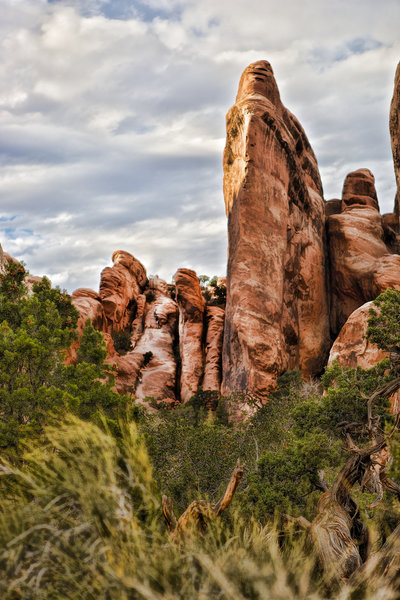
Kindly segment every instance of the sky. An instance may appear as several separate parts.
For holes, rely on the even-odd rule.
[[[388,123],[395,70],[400,57],[400,0],[0,0],[0,241],[4,250],[24,261],[32,274],[49,276],[53,284],[71,291],[79,287],[98,289],[100,271],[111,264],[113,250],[128,250],[144,264],[148,273],[170,280],[178,267],[192,268],[199,274],[226,274],[227,228],[222,189],[222,155],[225,139],[225,113],[234,102],[240,76],[247,64],[263,58],[271,62],[284,105],[301,121],[318,159],[326,199],[340,197],[345,174],[359,168],[370,168],[375,176],[381,212],[392,212],[395,187]]]

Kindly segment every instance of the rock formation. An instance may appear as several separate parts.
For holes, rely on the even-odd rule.
[[[344,366],[371,367],[386,355],[362,338],[368,316],[368,303],[388,287],[400,288],[400,63],[397,69],[390,115],[390,127],[397,191],[394,213],[381,216],[372,172],[365,168],[352,172],[346,177],[341,198],[325,202],[316,159],[305,133],[296,118],[283,106],[269,62],[259,61],[246,68],[240,81],[236,102],[227,115],[227,136],[224,154],[224,194],[228,225],[228,278],[215,278],[203,289],[195,271],[179,268],[171,285],[156,277],[148,279],[144,266],[128,252],[120,250],[113,253],[113,266],[102,270],[99,292],[82,288],[73,292],[72,301],[80,313],[78,329],[81,334],[88,317],[106,339],[109,363],[115,368],[117,390],[133,395],[140,403],[149,397],[169,403],[187,402],[197,390],[248,393],[267,400],[279,375],[286,370],[301,369],[305,376],[318,375],[325,365],[331,345],[330,363],[336,358]],[[0,271],[6,260],[16,260],[2,251],[0,245]],[[75,361],[79,340],[70,350],[68,360]],[[38,278],[30,277],[27,282],[31,287]],[[226,285],[226,317],[223,309]]]
[[[204,316],[205,302],[202,296],[200,288],[200,282],[195,272],[189,269],[179,269],[175,275],[176,297],[179,308],[179,347],[181,359],[181,401],[186,402],[198,390],[203,374],[203,351],[202,346],[204,322]]]
[[[113,263],[113,267],[107,267],[102,271],[100,285],[100,289],[99,293],[107,321],[108,329],[125,329],[130,323],[136,307],[136,303],[137,299],[147,282],[146,272],[143,266],[140,262],[127,252],[119,250],[114,252],[112,257]]]
[[[206,309],[206,315],[207,333],[205,347],[205,357],[204,376],[202,386],[202,390],[209,391],[219,390],[221,385],[222,367],[222,352],[225,312],[222,308],[215,306],[208,306]]]
[[[331,366],[334,361],[338,362],[340,366],[351,368],[361,367],[363,369],[369,369],[390,356],[389,352],[381,350],[373,343],[366,339],[366,333],[368,324],[369,312],[372,307],[376,309],[372,301],[361,306],[352,313],[342,328],[331,349],[328,361],[328,366]],[[396,390],[390,397],[393,413],[396,414],[400,413],[400,391]]]
[[[399,233],[400,227],[400,63],[399,61],[395,76],[394,87],[394,91],[390,108],[389,125],[395,173],[397,188],[394,213],[396,217],[395,228],[396,232]]]
[[[344,185],[340,214],[330,214],[327,220],[331,281],[331,325],[333,333],[337,335],[351,313],[366,302],[372,300],[389,287],[400,288],[400,256],[392,254],[385,242],[384,224],[379,211],[373,175],[368,169],[361,169],[347,175]]]
[[[227,114],[227,139],[224,154],[224,193],[228,224],[229,251],[228,256],[226,320],[223,356],[223,393],[249,390],[262,397],[267,397],[279,374],[286,369],[301,368],[307,375],[318,373],[324,365],[330,344],[324,239],[325,210],[321,183],[316,160],[305,133],[297,120],[282,104],[271,67],[266,61],[259,61],[249,66],[242,75],[236,102]]]
[[[158,278],[149,280],[149,291],[147,300],[143,307],[142,296],[140,303],[141,310],[134,320],[136,327],[131,338],[133,349],[122,356],[119,356],[113,360],[117,371],[117,388],[122,392],[127,393],[131,392],[140,403],[146,398],[172,402],[176,400],[175,392],[176,386],[176,358],[174,354],[174,349],[178,312],[177,305],[168,295],[166,283]],[[137,335],[140,330],[142,335]]]
[[[178,269],[174,286],[168,286],[166,282],[156,276],[148,280],[145,269],[139,261],[127,252],[119,250],[113,253],[113,266],[105,268],[101,274],[99,294],[89,289],[77,289],[72,296],[72,302],[79,312],[78,333],[82,333],[87,319],[91,320],[94,327],[105,335],[107,346],[108,362],[112,365],[116,376],[116,387],[119,392],[132,395],[140,403],[146,403],[148,398],[173,404],[179,401],[186,402],[202,386],[207,390],[219,392],[221,381],[221,362],[224,309],[217,306],[206,306],[196,273],[188,269]],[[71,348],[67,358],[69,362],[76,360],[76,351],[79,346],[79,339]],[[130,339],[130,348],[121,348],[116,341],[121,332],[126,344]]]
[[[346,367],[354,368],[358,366],[364,369],[368,369],[388,357],[388,352],[380,350],[377,346],[366,339],[367,322],[369,317],[369,309],[374,306],[372,301],[366,303],[354,311],[350,316],[342,328],[331,349],[328,361],[328,367],[336,360],[341,366]]]

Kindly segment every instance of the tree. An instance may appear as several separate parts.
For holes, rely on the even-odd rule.
[[[22,441],[27,438],[38,438],[45,424],[58,419],[68,411],[85,418],[95,418],[99,410],[105,413],[108,418],[115,419],[125,399],[112,390],[113,381],[110,371],[104,364],[106,354],[103,336],[87,321],[81,340],[77,365],[64,365],[65,352],[77,337],[76,330],[78,315],[67,293],[51,286],[47,277],[34,285],[30,294],[24,282],[26,274],[24,266],[8,261],[0,278],[0,446],[6,454],[14,458],[20,454]]]
[[[378,345],[379,348],[390,351],[394,348],[400,347],[400,290],[388,289],[378,296],[374,301],[375,306],[377,306],[379,310],[371,308],[366,335],[370,341]]]

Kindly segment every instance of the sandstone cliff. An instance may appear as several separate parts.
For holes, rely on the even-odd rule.
[[[227,139],[224,154],[224,193],[228,224],[228,243],[227,300],[223,360],[223,393],[248,390],[263,397],[267,396],[280,373],[285,370],[299,368],[309,375],[318,373],[324,365],[330,344],[324,233],[325,210],[321,183],[316,160],[305,133],[297,120],[282,104],[271,66],[264,60],[249,65],[242,75],[236,102],[227,114]]]
[[[186,269],[177,269],[174,286],[168,286],[166,282],[156,276],[148,280],[145,269],[139,261],[127,252],[119,250],[113,253],[113,266],[102,269],[99,294],[89,289],[79,289],[72,294],[72,302],[80,314],[78,329],[81,334],[88,317],[92,322],[94,327],[105,335],[107,345],[108,361],[113,366],[116,376],[116,387],[119,392],[131,394],[141,404],[151,398],[168,403],[187,402],[199,388],[219,392],[221,380],[222,335],[224,323],[224,310],[219,307],[206,305],[196,272]],[[122,340],[128,341],[130,347],[121,350],[117,343],[122,334]],[[69,360],[75,360],[78,342],[71,348]]]
[[[399,233],[400,225],[400,61],[395,74],[394,87],[394,91],[390,108],[389,125],[393,158],[397,189],[394,212],[396,216],[395,228],[397,233]]]
[[[388,287],[400,288],[400,63],[397,69],[390,113],[390,130],[397,190],[394,214],[380,215],[373,173],[365,168],[349,173],[344,182],[342,198],[325,202],[316,159],[305,133],[298,121],[282,104],[271,66],[267,61],[258,61],[245,69],[240,81],[236,102],[226,115],[227,135],[224,156],[224,195],[228,226],[228,276],[203,289],[195,272],[185,268],[178,269],[173,285],[156,277],[148,279],[144,266],[128,252],[119,250],[113,253],[113,265],[102,270],[99,291],[80,289],[73,292],[72,301],[80,314],[78,329],[81,334],[88,318],[105,335],[109,363],[114,367],[117,389],[143,402],[149,397],[172,404],[186,402],[200,389],[227,394],[245,392],[267,399],[279,375],[286,370],[301,369],[305,377],[319,374],[325,365],[331,347],[330,361],[337,359],[344,366],[370,367],[385,356],[364,340],[369,302]],[[2,251],[0,245],[0,271],[6,260],[16,260]],[[75,361],[79,340],[70,349],[68,360]],[[29,276],[30,287],[39,278]],[[226,288],[226,313],[223,309]]]
[[[337,335],[351,313],[366,302],[372,300],[389,287],[400,288],[400,256],[392,253],[390,248],[386,245],[384,223],[379,210],[373,175],[368,169],[361,169],[348,175],[345,181],[339,214],[331,214],[327,220],[331,281],[331,325],[333,333]]]

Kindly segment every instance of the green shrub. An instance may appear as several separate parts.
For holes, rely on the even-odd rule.
[[[152,303],[156,299],[156,295],[154,291],[152,290],[150,290],[146,292],[145,295],[147,303]]]
[[[131,341],[131,334],[130,330],[126,331],[121,329],[117,330],[114,330],[111,335],[112,335],[113,342],[115,350],[121,355],[123,355],[132,350],[133,348]]]

